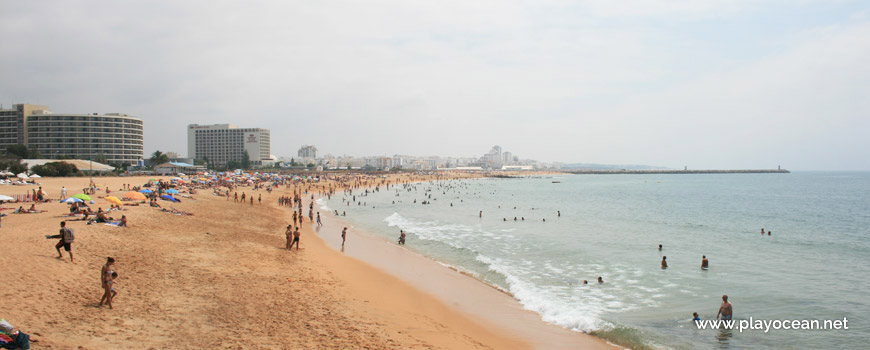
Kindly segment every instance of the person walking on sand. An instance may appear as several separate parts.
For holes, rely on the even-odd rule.
[[[715,318],[719,318],[721,313],[721,320],[731,320],[733,313],[732,304],[728,300],[728,296],[723,294],[722,299],[723,301]]]
[[[117,294],[115,290],[114,285],[116,284],[115,280],[116,280],[118,276],[117,272],[111,272],[111,279],[106,282],[106,291],[109,293],[107,297],[106,303],[109,307],[109,309],[113,309],[112,301]]]
[[[50,237],[56,238],[60,238],[60,241],[55,246],[57,251],[59,255],[58,258],[60,259],[64,258],[60,249],[62,247],[69,253],[71,262],[74,262],[74,258],[73,254],[71,250],[71,245],[74,241],[74,234],[72,230],[66,227],[66,221],[61,221],[60,226],[59,235]]]
[[[344,227],[341,234],[342,242],[342,247],[344,247],[346,238],[347,227]]]
[[[262,205],[262,195],[260,194],[258,194],[258,204],[261,205]]]
[[[285,249],[290,250],[290,249],[292,242],[293,233],[292,232],[292,225],[288,225],[285,231],[285,236],[286,240],[285,245]]]
[[[62,186],[60,198],[61,200],[65,199],[67,194],[67,190],[66,190],[65,186]]]
[[[321,217],[319,212],[317,212],[317,216],[316,221],[318,227],[322,226]]]
[[[112,276],[114,272],[112,268],[115,261],[115,259],[111,257],[107,257],[106,263],[101,269],[101,286],[104,291],[99,304],[101,306],[108,300],[111,295],[110,287],[107,287],[108,282],[112,280]]]
[[[299,244],[301,233],[299,230],[299,227],[297,226],[293,234],[294,236],[293,240],[291,243],[290,248],[292,248],[294,244],[296,245],[296,249],[298,252],[299,248]]]

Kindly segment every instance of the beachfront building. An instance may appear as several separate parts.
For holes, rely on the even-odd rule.
[[[317,153],[318,151],[316,147],[312,145],[303,145],[298,151],[297,153],[298,157],[302,158],[315,159],[317,158]]]
[[[240,128],[234,125],[228,124],[200,125],[191,123],[188,127],[188,158],[205,161],[211,166],[226,167],[229,161],[239,162],[243,161],[244,154],[247,154],[251,165],[256,166],[271,165],[274,161],[271,153],[270,130],[262,128]]]
[[[28,118],[34,111],[45,110],[49,110],[48,106],[25,104],[14,104],[11,109],[4,109],[0,106],[0,150],[5,152],[7,146],[18,144],[27,145],[26,134],[26,123]]]
[[[4,152],[9,145],[22,144],[29,148],[38,150],[43,157],[53,159],[61,158],[98,159],[107,163],[122,164],[133,164],[144,155],[143,140],[143,123],[141,119],[118,113],[98,114],[55,114],[46,106],[23,104],[17,104],[8,110],[0,110],[0,147]]]

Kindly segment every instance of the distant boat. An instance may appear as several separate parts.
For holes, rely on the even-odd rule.
[[[561,181],[552,181],[552,183],[561,183]]]

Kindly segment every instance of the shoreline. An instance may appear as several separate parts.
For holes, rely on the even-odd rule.
[[[357,228],[353,225],[352,221],[330,213],[323,217],[323,228],[317,230],[317,235],[329,248],[396,277],[425,293],[429,294],[458,311],[479,322],[493,326],[530,344],[536,349],[624,349],[602,338],[589,334],[570,330],[544,321],[539,314],[526,309],[509,292],[489,284],[462,270],[393,243],[369,231]],[[340,241],[341,227],[348,227],[348,239],[343,250]]]

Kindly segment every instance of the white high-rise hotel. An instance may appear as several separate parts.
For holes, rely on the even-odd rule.
[[[266,164],[272,160],[270,152],[270,130],[261,128],[241,128],[228,124],[200,125],[192,124],[188,126],[188,157],[198,160],[206,160],[209,165],[226,166],[228,161],[242,161],[244,152],[248,154],[251,165],[258,166]]]

